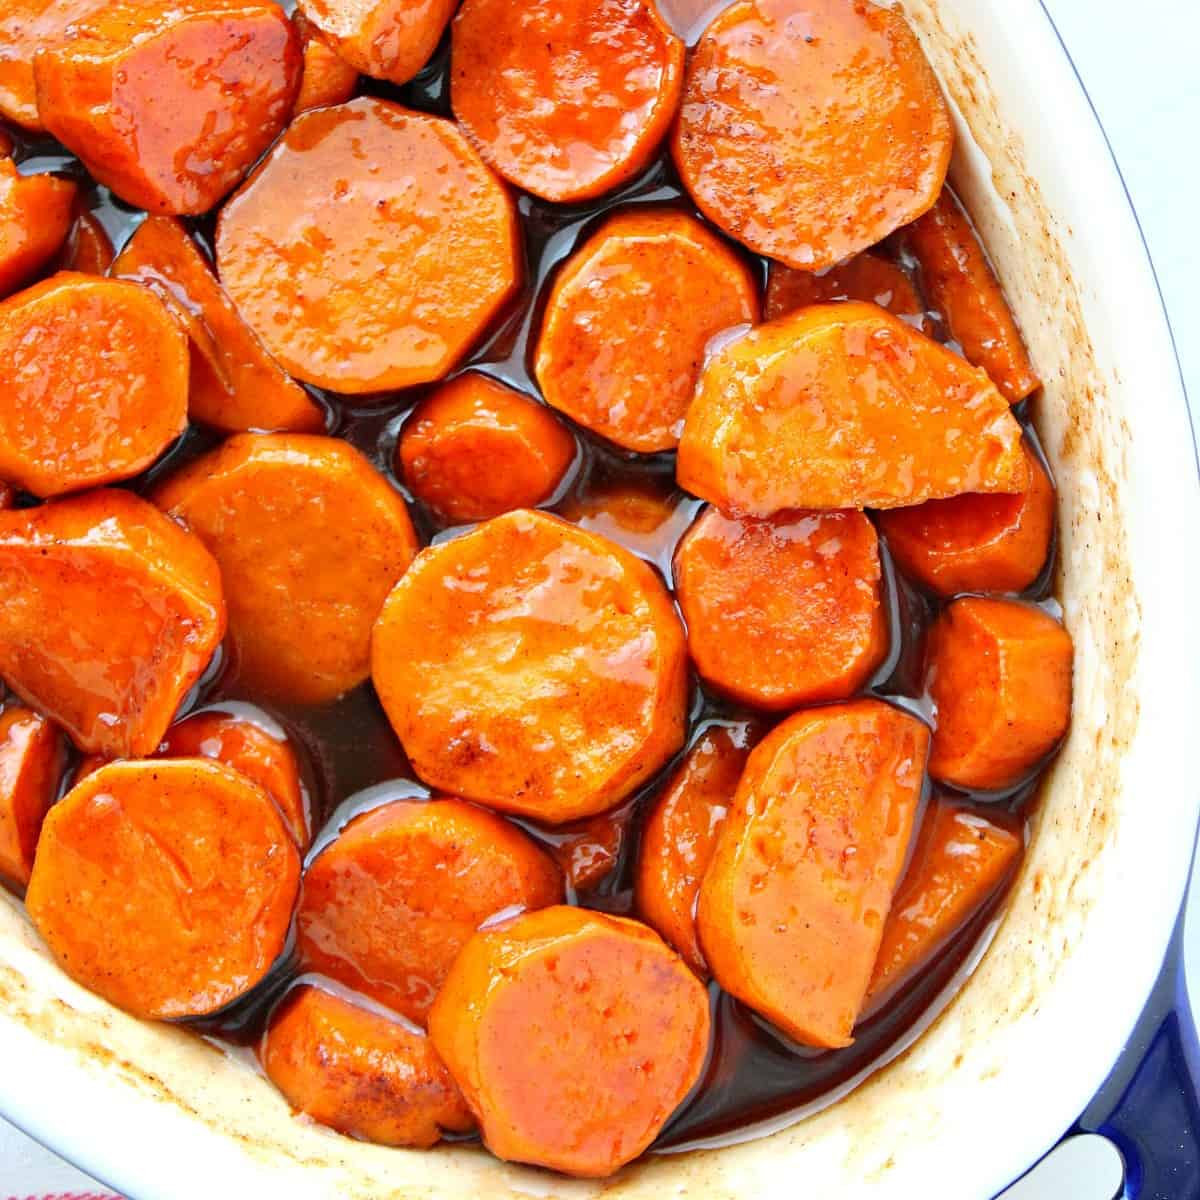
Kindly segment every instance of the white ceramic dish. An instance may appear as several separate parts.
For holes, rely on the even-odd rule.
[[[964,990],[915,1046],[838,1103],[797,1125],[737,1146],[652,1159],[603,1184],[580,1183],[496,1162],[477,1149],[403,1153],[355,1143],[295,1119],[279,1096],[245,1064],[175,1030],[137,1023],[73,985],[47,959],[15,902],[0,907],[0,1111],[27,1131],[136,1200],[210,1200],[211,1196],[325,1200],[515,1196],[738,1197],[812,1196],[970,1200],[991,1196],[1032,1163],[1076,1117],[1119,1053],[1157,972],[1183,894],[1196,822],[1197,637],[1191,586],[1200,504],[1189,422],[1165,319],[1139,233],[1101,132],[1048,18],[1036,0],[905,0],[904,5],[969,133],[953,169],[993,253],[1047,386],[1036,417],[1061,490],[1060,597],[1077,646],[1075,719],[1071,736],[1052,773],[1030,852],[993,944]]]

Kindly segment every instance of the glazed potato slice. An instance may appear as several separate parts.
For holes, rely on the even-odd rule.
[[[301,85],[294,104],[293,117],[311,109],[345,102],[352,97],[357,87],[359,76],[358,70],[337,53],[323,34],[297,10],[293,15],[293,20],[300,34],[303,57]]]
[[[373,1007],[306,982],[290,989],[273,1013],[258,1053],[265,1073],[295,1109],[344,1134],[383,1145],[427,1148],[439,1141],[443,1131],[466,1132],[474,1123],[458,1088],[426,1036]]]
[[[209,662],[225,631],[225,607],[218,567],[201,543],[145,502],[125,491],[99,490],[29,509],[0,512],[0,675],[18,695],[59,724],[82,750],[113,756],[145,756],[156,748],[182,699]]]
[[[0,300],[30,280],[60,252],[71,228],[73,207],[76,197],[76,184],[49,174],[21,175],[10,158],[0,158]]]
[[[69,41],[71,24],[100,7],[104,0],[6,0],[0,11],[0,116],[32,131],[42,131],[44,127],[38,112],[34,73],[34,58],[38,51]]]
[[[431,1014],[430,1035],[478,1120],[485,1145],[500,1158],[539,1165],[585,1177],[607,1177],[646,1148],[697,1081],[706,1058],[710,1029],[708,999],[700,982],[654,932],[636,921],[558,905],[477,932],[458,957]]]
[[[194,214],[206,212],[225,196],[279,133],[288,120],[300,83],[301,53],[298,35],[280,7],[251,0],[109,0],[73,22],[66,36],[42,49],[34,60],[38,113],[44,127],[80,158],[93,177],[134,206],[161,213]]]
[[[316,704],[333,700],[368,677],[371,628],[388,592],[408,567],[418,545],[403,499],[358,450],[341,440],[301,434],[245,435],[234,437],[168,479],[153,494],[157,505],[195,532],[219,562],[229,605],[231,638],[238,678],[264,695],[292,702]]]
[[[803,710],[780,723],[751,753],[701,886],[696,922],[704,955],[719,984],[804,1045],[827,1048],[847,1047],[868,988],[882,932],[904,866],[922,789],[929,736],[926,726],[908,714],[874,699]]]
[[[730,512],[762,516],[793,508],[889,508],[967,493],[1018,493],[1028,485],[1028,470],[1021,447],[1021,430],[1008,405],[983,372],[871,303],[848,302],[813,306],[757,328],[716,352],[707,362],[686,419],[676,467],[680,486]]]
[[[11,705],[0,712],[0,876],[12,886],[23,887],[28,884],[38,838],[45,816],[56,797],[65,758],[64,740],[56,727],[44,717],[21,705]]]
[[[300,10],[308,21],[328,39],[340,57],[357,71],[398,84],[406,83],[417,74],[433,54],[454,10],[456,0],[301,0]]]
[[[77,197],[73,210],[74,218],[66,241],[62,246],[56,259],[56,269],[100,276],[107,275],[115,257],[115,250],[106,230],[96,215],[83,207]]]
[[[476,927],[508,909],[535,909],[562,901],[562,878],[555,864],[528,835],[496,815],[453,798],[425,801],[394,801],[355,818],[307,867],[297,922],[300,956],[306,965],[364,993],[414,1021],[423,1021],[455,958]]]
[[[924,306],[910,278],[900,266],[878,254],[867,251],[818,273],[796,269],[777,262],[770,263],[764,302],[764,319],[773,320],[812,304],[851,300],[873,303],[899,317],[913,318],[918,329],[923,323]]]
[[[206,758],[112,763],[92,773],[52,809],[43,827],[25,903],[35,926],[64,972],[108,1001],[139,1017],[169,1019],[211,1014],[251,990],[284,949],[301,870],[297,849],[275,804],[256,783]]]
[[[606,810],[655,773],[683,743],[687,697],[684,635],[665,587],[647,565],[613,543],[542,512],[520,510],[487,522],[468,534],[424,551],[386,600],[373,636],[372,676],[381,701],[418,775],[433,787],[554,825]]]

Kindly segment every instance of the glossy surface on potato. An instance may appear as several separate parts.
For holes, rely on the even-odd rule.
[[[11,705],[0,712],[0,877],[11,886],[23,887],[28,883],[38,838],[45,815],[56,798],[65,756],[63,739],[57,728],[42,716],[20,705]]]
[[[454,10],[456,0],[301,0],[300,8],[306,17],[332,44],[340,57],[362,73],[399,84],[405,83],[418,73],[434,52]]]
[[[76,195],[76,185],[71,181],[47,174],[21,175],[11,159],[0,157],[0,300],[35,276],[63,246],[72,225],[72,210]]]
[[[37,50],[69,41],[68,28],[72,23],[100,6],[103,0],[6,0],[0,11],[0,115],[31,131],[41,131],[43,127],[38,111],[33,64]]]
[[[777,262],[769,264],[764,304],[764,319],[771,320],[787,315],[807,305],[846,300],[871,302],[899,317],[921,318],[925,308],[908,275],[892,261],[873,252],[863,252],[820,273],[796,269]]]

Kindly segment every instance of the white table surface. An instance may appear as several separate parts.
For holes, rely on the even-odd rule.
[[[1118,159],[1151,250],[1169,312],[1195,417],[1200,414],[1200,230],[1200,71],[1195,54],[1200,43],[1200,0],[1044,0],[1091,96]],[[28,1193],[27,1181],[36,1179],[42,1191],[86,1192],[96,1186],[0,1121],[0,1196]],[[1111,1200],[1104,1163],[1072,1162],[1062,1177],[1029,1181],[1021,1190],[1020,1200]],[[1188,944],[1190,991],[1200,998],[1200,888],[1196,889],[1189,907]],[[1177,782],[1197,787],[1196,779]]]

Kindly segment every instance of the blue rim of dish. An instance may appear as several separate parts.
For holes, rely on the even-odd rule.
[[[1187,414],[1193,459],[1196,469],[1193,481],[1200,488],[1200,454],[1186,381],[1178,351],[1178,347],[1162,288],[1145,233],[1126,181],[1106,130],[1078,68],[1044,0],[1037,1],[1088,106],[1102,139],[1134,224],[1158,299]],[[1181,935],[1189,886],[1185,891],[1177,927],[1165,960],[1164,976],[1174,968],[1179,978],[1177,995],[1180,999],[1172,1011],[1183,1016],[1190,1025],[1191,1021],[1186,1002],[1186,990],[1183,983],[1183,957]],[[47,1148],[64,1162],[87,1174],[92,1179],[129,1200],[139,1200],[89,1171],[76,1161],[49,1143],[38,1138],[22,1125],[21,1121],[5,1113],[4,1120],[39,1144]],[[1196,1041],[1196,1029],[1192,1026],[1187,1032],[1192,1042]],[[1193,831],[1193,852],[1198,834]],[[1036,1162],[1027,1169],[1032,1171]]]

